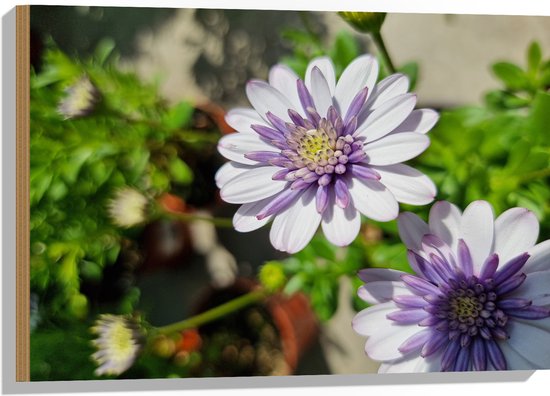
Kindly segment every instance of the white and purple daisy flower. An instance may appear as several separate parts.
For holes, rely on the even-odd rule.
[[[357,293],[363,300],[374,305],[358,313],[351,324],[357,333],[368,337],[365,349],[370,358],[382,362],[379,372],[475,371],[550,368],[550,240],[535,245],[539,231],[539,224],[534,214],[527,209],[517,208],[509,209],[495,219],[491,205],[484,201],[474,201],[462,212],[455,206],[447,202],[437,202],[431,209],[428,224],[412,213],[405,212],[398,217],[399,234],[408,248],[408,258],[415,275],[389,269],[367,269],[360,271],[359,276],[365,283]]]
[[[403,74],[393,74],[377,84],[378,64],[374,56],[364,55],[356,59],[346,68],[337,83],[333,63],[328,57],[317,58],[308,65],[304,83],[290,68],[279,64],[270,69],[269,82],[253,80],[247,84],[246,93],[254,109],[237,108],[227,112],[226,121],[239,132],[220,139],[218,151],[230,161],[217,172],[216,181],[224,201],[241,205],[233,219],[235,229],[242,232],[255,230],[273,220],[270,236],[273,247],[293,254],[306,246],[320,225],[329,241],[338,246],[350,245],[359,232],[361,214],[378,221],[390,221],[398,216],[398,202],[421,205],[431,202],[436,194],[434,183],[422,173],[402,163],[421,154],[430,145],[426,133],[437,123],[438,113],[429,109],[414,110],[417,96],[408,92],[409,82]]]

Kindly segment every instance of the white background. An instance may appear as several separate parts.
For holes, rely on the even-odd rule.
[[[32,4],[55,5],[68,5],[176,7],[284,9],[347,10],[359,10],[405,12],[492,14],[550,15],[550,1],[546,0],[385,0],[340,0],[332,2],[293,0],[264,1],[260,0],[199,0],[125,1],[87,1],[33,1]],[[216,390],[184,390],[185,394],[210,396],[222,394],[226,396],[242,396],[255,395],[259,392],[268,396],[275,395],[280,396],[281,392],[296,395],[303,392],[314,393],[321,396],[336,393],[371,395],[400,393],[407,396],[442,393],[446,395],[465,394],[486,394],[491,396],[502,394],[526,395],[547,394],[550,383],[550,370],[535,372],[527,381],[450,383],[449,379],[431,384],[418,384],[384,385],[304,387],[290,388],[268,388]],[[11,236],[15,230],[15,224],[2,222],[2,228],[0,232],[1,249],[15,250],[15,246],[4,246],[3,232]],[[25,392],[24,388],[14,388],[12,378],[2,378],[2,394],[6,391]],[[0,5],[2,18],[16,5],[25,3],[2,0]],[[178,395],[183,391],[140,391],[137,395]],[[14,327],[14,318],[2,316],[2,330]],[[11,185],[6,185],[2,180],[2,192],[0,200],[14,193]],[[137,392],[124,392],[85,393],[89,395],[129,395]],[[13,356],[8,356],[5,348],[1,364],[13,365],[14,360]],[[4,57],[6,50],[2,50],[2,67],[15,59]],[[14,151],[16,147],[10,148],[1,147],[0,154],[5,151]],[[2,262],[3,266],[13,266],[16,262]],[[15,133],[13,130],[2,130],[3,134]],[[2,117],[14,117],[14,114],[2,114]],[[2,81],[2,90],[7,85],[6,81]],[[309,383],[315,384],[314,376]],[[0,372],[4,373],[4,368],[0,366]],[[7,108],[3,103],[2,112]],[[2,308],[7,302],[1,301]],[[0,168],[0,176],[5,171]],[[15,42],[15,33],[11,34]],[[0,167],[4,165],[1,159]],[[7,38],[1,37],[2,42]],[[368,384],[368,377],[364,382]],[[354,379],[354,383],[361,382]]]

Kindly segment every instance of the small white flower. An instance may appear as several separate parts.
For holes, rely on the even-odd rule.
[[[129,317],[106,314],[99,317],[91,331],[99,336],[91,342],[98,350],[91,356],[99,366],[95,371],[95,375],[119,375],[131,367],[138,355],[142,347],[143,337],[133,319]]]
[[[550,240],[535,245],[539,231],[539,224],[534,214],[525,208],[511,208],[495,219],[491,205],[485,201],[474,201],[462,212],[455,206],[447,202],[437,202],[431,209],[428,224],[412,213],[401,213],[398,222],[400,236],[408,248],[409,262],[416,275],[388,269],[367,269],[360,271],[359,276],[366,284],[359,289],[358,294],[363,300],[374,305],[358,313],[353,321],[353,328],[360,334],[368,337],[365,349],[370,358],[382,362],[379,372],[407,372],[534,369],[550,369]]]
[[[125,187],[118,190],[108,204],[108,209],[109,215],[114,223],[121,227],[129,228],[140,224],[146,221],[146,211],[148,203],[148,199],[140,192],[132,188]]]
[[[293,253],[305,248],[320,224],[328,240],[339,247],[350,244],[359,232],[361,214],[378,221],[390,221],[398,216],[398,202],[421,205],[431,202],[436,194],[434,183],[422,173],[402,163],[421,154],[430,144],[426,134],[438,120],[437,112],[427,109],[415,110],[416,96],[408,92],[408,78],[400,73],[392,75],[377,83],[378,64],[374,56],[364,55],[356,59],[346,68],[337,83],[332,62],[327,56],[314,59],[308,66],[304,83],[288,66],[276,65],[269,72],[269,83],[252,79],[245,89],[254,109],[240,108],[229,111],[225,121],[239,132],[220,139],[218,151],[231,161],[220,168],[215,178],[223,199],[228,203],[242,204],[233,218],[236,231],[247,232],[257,229],[273,220],[270,237],[273,246],[279,250]]]
[[[90,80],[88,76],[84,76],[66,89],[66,97],[59,103],[58,112],[67,119],[82,117],[90,114],[93,110],[100,97],[99,92]]]

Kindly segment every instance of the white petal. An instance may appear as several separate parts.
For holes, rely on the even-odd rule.
[[[495,231],[494,247],[493,251],[499,255],[499,262],[503,264],[520,254],[524,253],[530,249],[535,245],[539,232],[539,224],[535,215],[529,210],[522,208],[512,208],[502,213],[495,221]]]
[[[408,77],[400,73],[396,73],[385,78],[376,85],[365,106],[366,109],[373,110],[375,109],[387,101],[392,99],[397,96],[404,94],[408,91],[409,85],[409,81]]]
[[[487,201],[474,201],[464,210],[461,221],[461,227],[460,238],[464,239],[470,251],[473,262],[474,272],[477,275],[487,257],[491,254],[493,245],[494,223],[494,216],[492,207]]]
[[[369,114],[364,123],[358,127],[355,136],[365,137],[367,143],[374,141],[388,134],[403,122],[410,114],[416,104],[416,94],[404,94],[393,98],[380,105],[379,107]]]
[[[392,193],[398,202],[415,205],[425,205],[433,201],[436,194],[436,189],[435,185],[429,177],[417,170],[409,166],[402,164],[395,164],[382,167],[373,167],[381,176],[380,182],[386,186]]]
[[[356,238],[359,232],[361,224],[361,220],[360,215],[351,202],[345,210],[336,205],[333,198],[332,198],[322,216],[322,228],[325,236],[331,243],[337,246],[347,246]]]
[[[321,117],[326,117],[329,107],[333,105],[332,97],[329,86],[326,80],[319,68],[314,68],[311,72],[311,87],[309,89],[314,101],[316,109],[318,113]]]
[[[227,182],[238,175],[247,171],[253,169],[253,166],[246,165],[235,162],[227,162],[219,168],[215,175],[215,182],[217,187],[221,189]]]
[[[533,305],[539,305],[543,306],[550,305],[550,270],[546,271],[533,272],[528,275],[525,280],[518,289],[514,290],[513,296],[521,298],[525,298],[531,300]]]
[[[365,269],[359,270],[357,274],[360,279],[365,282],[386,281],[401,281],[401,275],[408,274],[405,272],[391,269],[381,268],[367,268]]]
[[[406,288],[403,282],[399,281],[373,281],[375,282],[370,282],[360,287],[357,293],[360,298],[370,304],[377,304],[387,302],[397,295],[414,295],[410,290]]]
[[[365,336],[369,336],[379,331],[380,326],[387,326],[390,321],[386,316],[388,314],[399,309],[393,301],[387,302],[372,306],[361,311],[356,314],[352,321],[352,326],[355,331],[361,335]]]
[[[433,372],[437,372],[441,371],[440,367],[441,353],[437,353],[426,358],[421,357],[423,356],[410,356],[394,361],[382,364],[379,369],[378,373],[412,373]]]
[[[290,253],[295,253],[303,249],[310,241],[318,227],[321,220],[321,216],[317,211],[315,202],[316,188],[307,188],[291,206],[284,211],[278,214],[274,219],[270,233],[270,239],[273,245],[276,249]]]
[[[278,167],[267,166],[254,168],[233,178],[227,182],[221,190],[220,194],[223,200],[229,203],[249,203],[270,197],[283,190],[289,184],[286,181],[272,180],[272,175],[278,171]]]
[[[330,92],[330,96],[334,96],[336,82],[334,66],[332,60],[328,57],[324,56],[313,59],[308,65],[305,76],[305,84],[307,88],[311,91],[313,85],[311,77],[311,74],[314,67],[317,66],[322,73],[327,83]]]
[[[500,348],[505,357],[507,365],[507,370],[531,370],[536,368],[533,363],[527,360],[521,355],[519,354],[513,349],[505,342],[499,344]]]
[[[248,203],[244,204],[238,209],[233,218],[233,225],[235,229],[240,232],[249,232],[257,229],[261,227],[271,220],[272,216],[268,216],[261,220],[257,220],[256,216],[273,198],[270,197],[256,202]]]
[[[530,272],[539,271],[550,270],[550,240],[547,240],[536,245],[528,251],[530,257],[524,266],[522,270],[526,273]]]
[[[406,161],[417,156],[421,153],[429,146],[430,142],[429,138],[425,135],[409,132],[411,133],[402,133],[395,135],[392,134],[374,142],[370,143],[365,146],[364,150],[367,155],[368,163],[372,165],[390,165]]]
[[[345,115],[353,99],[359,91],[367,86],[370,94],[377,80],[379,67],[376,59],[371,55],[364,55],[357,58],[349,64],[347,68],[343,72],[337,84],[334,93],[335,101],[339,107],[340,113]]]
[[[457,251],[458,242],[460,230],[460,226],[462,214],[460,210],[455,205],[445,201],[438,201],[431,208],[429,216],[429,228],[431,233],[437,236],[450,247],[453,252]]]
[[[218,150],[221,155],[230,160],[238,162],[242,164],[251,165],[257,165],[258,161],[251,160],[244,157],[245,154],[254,151],[264,151],[277,152],[281,151],[263,141],[257,134],[241,133],[233,133],[223,136],[218,143]]]
[[[387,319],[388,324],[380,327],[379,331],[372,335],[368,338],[365,346],[365,350],[371,359],[382,361],[397,359],[402,357],[405,355],[398,350],[399,346],[409,338],[424,329],[416,325],[399,325],[394,322]]]
[[[427,224],[419,217],[415,214],[410,212],[401,212],[398,217],[398,230],[401,239],[408,249],[416,250],[420,250],[423,236],[429,233],[430,231]]]
[[[254,124],[263,125],[268,125],[262,118],[254,109],[246,108],[235,108],[227,112],[225,116],[225,121],[234,129],[239,132],[244,133],[250,133],[257,134],[250,126]]]
[[[520,355],[533,364],[535,368],[547,369],[550,368],[550,347],[548,342],[550,335],[547,331],[536,326],[536,320],[530,321],[513,320],[509,322],[506,329],[510,337],[507,342],[510,347]]]
[[[305,116],[299,97],[297,87],[297,81],[299,77],[292,69],[285,65],[281,64],[277,64],[270,69],[269,76],[269,84],[281,92],[289,101],[292,105],[292,108],[303,116]]]
[[[424,134],[431,130],[437,122],[439,118],[439,114],[435,110],[429,109],[418,109],[412,111],[410,115],[404,120],[402,124],[397,127],[392,133],[413,132]]]
[[[247,83],[246,88],[247,97],[252,105],[263,119],[268,122],[266,115],[268,111],[282,119],[289,122],[291,121],[288,113],[288,109],[293,108],[291,102],[280,92],[264,81],[256,80],[252,80]]]
[[[398,204],[393,195],[382,183],[372,180],[365,181],[354,179],[347,184],[356,209],[366,216],[377,221],[390,221],[397,217],[399,208]]]

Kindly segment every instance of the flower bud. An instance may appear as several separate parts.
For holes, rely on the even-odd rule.
[[[339,12],[339,15],[348,23],[357,30],[363,33],[377,33],[379,32],[384,21],[387,13],[369,12]]]
[[[270,261],[261,267],[259,275],[259,279],[261,284],[270,292],[274,292],[283,288],[287,280],[283,268],[282,264],[276,261]]]

